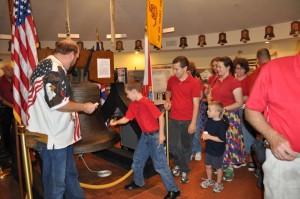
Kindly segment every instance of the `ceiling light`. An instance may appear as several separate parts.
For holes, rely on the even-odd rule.
[[[126,38],[127,36],[127,34],[115,34],[115,38]],[[107,39],[111,39],[111,34],[107,34],[106,37]]]
[[[167,28],[163,29],[163,33],[170,33],[175,31],[175,28],[173,27],[169,27],[171,28]]]
[[[73,39],[79,39],[80,37],[80,35],[78,34],[70,34],[70,37]],[[58,33],[58,38],[67,38],[67,34],[64,34]]]

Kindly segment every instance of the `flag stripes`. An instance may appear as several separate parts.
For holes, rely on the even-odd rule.
[[[14,3],[12,23],[12,46],[11,59],[13,63],[14,69],[14,81],[13,85],[14,105],[14,113],[16,120],[19,124],[26,124],[26,118],[27,104],[29,85],[29,79],[32,72],[36,66],[38,61],[37,54],[36,46],[38,42],[36,31],[31,11],[30,0],[15,0]]]
[[[142,92],[143,96],[148,97],[148,99],[152,100],[152,101],[154,100],[153,96],[152,74],[152,69],[150,59],[150,48],[148,38],[146,34],[145,36],[145,65],[144,74],[143,85]]]

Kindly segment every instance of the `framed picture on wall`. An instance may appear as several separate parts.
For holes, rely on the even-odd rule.
[[[125,68],[117,68],[115,69],[117,74],[117,82],[123,82],[125,85],[128,81],[128,79],[127,68],[123,67]]]

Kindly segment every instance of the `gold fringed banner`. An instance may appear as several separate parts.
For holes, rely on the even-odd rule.
[[[147,0],[146,10],[147,22],[147,33],[149,41],[149,43],[157,47],[161,48],[162,44],[162,31],[163,11],[163,4],[164,4],[163,0]]]

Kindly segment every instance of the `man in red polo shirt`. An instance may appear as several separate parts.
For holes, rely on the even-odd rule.
[[[2,128],[3,138],[4,144],[7,150],[11,152],[10,139],[10,130],[12,126],[13,122],[13,79],[12,81],[13,73],[13,68],[8,64],[6,64],[2,67],[4,75],[0,77],[0,99],[2,103],[2,106],[4,106],[4,113],[5,117],[3,119],[2,124]]]
[[[260,72],[262,67],[271,60],[271,57],[268,49],[264,48],[262,48],[258,50],[257,53],[256,58],[257,56],[257,61],[258,67],[251,73],[250,77],[249,88],[248,87],[250,93],[251,91],[255,81],[257,78]]]
[[[170,110],[169,129],[170,133],[169,140],[170,147],[170,151],[174,157],[175,166],[172,170],[172,174],[175,176],[179,176],[181,174],[180,182],[184,184],[189,182],[188,173],[190,171],[189,166],[190,158],[192,153],[193,141],[194,134],[196,130],[196,122],[199,110],[201,85],[199,84],[199,80],[192,77],[187,71],[187,67],[189,66],[189,62],[187,58],[183,56],[178,56],[173,60],[172,65],[174,75],[170,77],[167,84],[166,95],[166,102],[164,106],[166,110]]]
[[[298,124],[300,112],[299,100],[300,96],[299,90],[300,86],[300,52],[295,56],[285,57],[271,61],[263,67],[256,81],[246,104],[246,118],[268,141],[270,148],[266,150],[266,160],[263,165],[265,194],[265,199],[294,198],[299,198],[300,192],[300,125]]]

